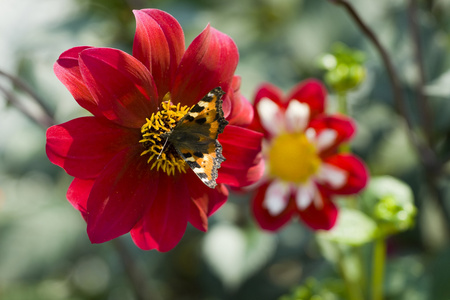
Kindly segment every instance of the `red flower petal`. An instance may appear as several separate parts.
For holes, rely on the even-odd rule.
[[[63,168],[69,175],[83,179],[96,178],[115,155],[124,149],[137,144],[140,138],[140,134],[139,130],[131,130],[100,119],[95,117],[81,117],[62,124],[53,126],[48,129],[46,135],[47,139],[46,150],[49,160],[53,163]]]
[[[87,225],[87,232],[92,243],[102,243],[129,232],[141,218],[147,209],[153,202],[159,190],[157,173],[151,171],[145,160],[139,157],[139,147],[133,151],[125,150],[115,156],[96,180],[93,186],[87,202],[87,210],[88,214]]]
[[[76,209],[81,213],[83,218],[87,221],[87,215],[88,217],[87,208],[87,203],[89,195],[95,180],[86,180],[75,178],[74,179],[69,187],[66,195],[68,200],[72,205]]]
[[[272,100],[272,101],[280,106],[285,108],[287,107],[285,103],[284,104],[283,93],[277,86],[269,83],[263,83],[257,90],[255,97],[254,103],[255,107],[263,98],[268,98]]]
[[[91,47],[83,46],[72,48],[62,53],[54,65],[54,72],[57,77],[66,87],[80,106],[86,109],[94,115],[98,116],[102,115],[99,110],[95,101],[84,82],[84,81],[80,72],[78,58],[80,52]]]
[[[323,113],[325,108],[327,91],[323,84],[319,81],[314,79],[310,79],[301,82],[293,88],[286,98],[288,100],[285,102],[286,108],[290,100],[295,99],[300,102],[305,103],[309,105],[311,114],[309,119],[313,119],[317,115]]]
[[[148,250],[155,249],[162,252],[168,251],[175,247],[182,237],[186,229],[188,220],[190,200],[189,190],[183,176],[171,177],[161,174],[155,200],[151,204],[140,221],[131,231],[131,235],[133,240],[138,247],[144,250]]]
[[[229,101],[224,101],[223,106],[224,114],[229,123],[233,125],[242,126],[247,126],[252,122],[254,114],[253,107],[247,99],[241,95],[240,90],[241,79],[240,76],[234,76],[232,81],[232,85],[228,93],[228,97]]]
[[[135,128],[139,128],[145,123],[145,119],[157,110],[157,94],[152,77],[147,68],[138,60],[122,51],[109,48],[92,48],[83,51],[80,55],[80,71],[89,90],[98,104],[99,109],[106,118],[120,125]]]
[[[315,200],[304,210],[297,210],[301,219],[302,219],[305,224],[314,230],[328,230],[332,228],[335,224],[337,219],[338,213],[338,209],[325,193],[319,188],[318,189],[320,193],[320,198]],[[321,202],[318,205],[317,201]]]
[[[181,103],[189,106],[195,104],[210,91],[214,88],[220,86],[227,94],[238,62],[238,51],[236,45],[230,37],[212,28],[208,25],[200,35],[196,37],[186,51],[177,70],[172,89],[172,98],[175,103]]]
[[[326,157],[335,153],[337,149],[340,144],[349,140],[355,134],[356,127],[352,119],[348,117],[341,115],[327,116],[329,115],[321,115],[311,121],[309,127],[314,128],[318,136],[323,130],[330,129],[336,131],[337,135],[335,141],[326,148],[322,150],[320,154],[322,157]]]
[[[133,56],[139,60],[148,68],[154,79],[158,92],[161,101],[164,96],[170,89],[170,85],[174,79],[175,73],[185,49],[183,31],[177,20],[167,13],[156,9],[144,9],[142,10],[134,10],[136,21],[136,32],[133,47]]]
[[[329,185],[324,185],[323,188],[330,191],[335,194],[353,194],[357,193],[363,189],[367,184],[369,177],[367,169],[365,165],[360,159],[353,155],[349,154],[338,154],[327,158],[323,162],[334,166],[345,171],[348,175],[346,183],[342,187],[338,189],[334,189]]]
[[[185,176],[191,199],[189,218],[189,221],[193,226],[202,231],[207,231],[208,227],[208,220],[207,218],[220,208],[226,201],[228,197],[228,190],[224,185],[220,184],[214,189],[212,189],[203,184],[198,184],[201,182],[193,172],[189,170]]]
[[[271,215],[267,209],[263,205],[264,200],[266,196],[266,191],[271,182],[268,182],[259,187],[255,196],[252,202],[252,208],[253,214],[260,227],[263,229],[271,231],[276,231],[286,224],[292,217],[295,211],[295,202],[292,196],[289,200],[288,204],[284,210],[280,214],[276,215]]]
[[[226,159],[221,165],[217,182],[220,183],[224,183],[236,187],[242,187],[254,183],[260,179],[263,174],[264,168],[264,163],[260,154],[261,150],[261,143],[263,135],[257,132],[244,128],[231,125],[227,125],[223,133],[219,135],[219,141],[223,148],[223,155]]]

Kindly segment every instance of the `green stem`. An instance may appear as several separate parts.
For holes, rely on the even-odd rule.
[[[343,114],[344,115],[348,115],[347,102],[347,94],[344,92],[338,92],[337,97],[338,95],[338,109],[339,113]]]
[[[365,268],[363,250],[361,246],[357,247],[356,246],[354,250],[355,252],[356,257],[357,255],[358,262],[357,260],[359,271],[359,283],[362,290],[367,292],[367,294],[368,294],[367,290],[369,285],[368,286],[367,269]]]
[[[347,116],[348,115],[348,111],[347,106],[348,108],[347,99],[347,93],[345,92],[338,92],[337,96],[338,98],[338,112],[343,115]],[[351,148],[349,143],[345,142],[340,145],[340,151],[344,153],[349,153],[351,152]]]
[[[373,267],[372,278],[372,300],[383,300],[383,290],[384,274],[386,254],[386,245],[385,240],[382,236],[381,238],[376,239],[374,243],[373,264],[372,269]]]
[[[351,247],[345,254],[341,256],[339,263],[342,275],[346,284],[347,289],[350,300],[364,300],[363,291],[365,284],[361,248]],[[338,98],[338,112],[343,115],[347,116],[348,114],[347,92],[338,92],[337,96]],[[340,151],[346,153],[351,153],[351,148],[349,143],[342,143],[340,146]],[[348,197],[350,201],[348,201],[349,206],[356,209],[357,207],[356,197]]]
[[[347,249],[339,249],[340,257],[338,261],[338,266],[340,270],[341,275],[345,283],[349,300],[364,300],[361,281],[361,275],[362,271],[359,259],[356,254],[353,248]]]

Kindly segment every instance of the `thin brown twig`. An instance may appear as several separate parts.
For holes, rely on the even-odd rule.
[[[413,47],[416,64],[418,68],[418,81],[416,85],[417,100],[417,104],[420,111],[421,120],[425,135],[428,143],[431,144],[432,142],[432,133],[431,114],[427,99],[427,98],[424,92],[424,88],[426,81],[425,74],[425,70],[423,62],[423,54],[421,45],[420,34],[418,25],[417,12],[417,5],[416,0],[409,0],[408,12],[408,16],[413,44]]]
[[[0,75],[1,75],[7,78],[15,85],[28,94],[42,109],[50,118],[53,118],[53,114],[49,107],[46,104],[37,93],[33,92],[35,91],[29,87],[29,85],[19,78],[10,74],[9,74],[4,71],[0,70]]]
[[[409,116],[407,112],[407,108],[405,99],[401,90],[400,80],[399,80],[392,62],[389,55],[384,47],[380,42],[374,33],[364,22],[350,3],[344,0],[329,0],[334,4],[343,6],[349,14],[353,19],[360,29],[370,40],[376,48],[384,64],[389,77],[392,89],[396,109],[405,119],[408,125],[408,127],[412,128],[412,123]]]
[[[364,22],[350,3],[345,0],[328,0],[337,5],[343,6],[361,30],[369,39],[375,47],[380,55],[389,77],[392,89],[395,106],[397,113],[403,117],[406,122],[408,128],[407,133],[410,140],[416,149],[423,164],[434,169],[439,169],[439,168],[436,156],[434,152],[428,144],[424,143],[418,138],[413,129],[413,124],[408,112],[406,102],[401,89],[400,81],[393,64],[388,53],[375,34]]]
[[[418,139],[413,130],[413,125],[407,110],[406,102],[401,89],[400,81],[389,55],[374,33],[364,22],[350,3],[345,0],[328,0],[335,4],[343,6],[347,11],[362,31],[370,40],[376,48],[382,59],[390,79],[396,108],[398,113],[404,118],[408,127],[407,133],[410,140],[415,147],[424,166],[429,185],[435,197],[434,198],[442,210],[443,216],[447,222],[447,226],[450,226],[450,214],[446,208],[441,194],[437,185],[436,180],[442,170],[443,164],[441,164],[429,143],[425,143]],[[423,72],[422,83],[422,94],[425,75],[421,61],[421,50],[418,48],[417,59],[418,57],[419,68],[423,69],[419,72]],[[414,43],[419,43],[418,35],[414,39]],[[426,101],[422,99],[418,101],[423,101],[421,105],[426,105]],[[429,119],[429,115],[424,117]],[[421,47],[418,45],[415,47]]]
[[[449,163],[450,159],[450,146],[446,146],[448,147],[444,147],[443,152],[441,149],[441,153],[443,153],[442,157],[441,158],[441,163],[443,167],[448,161]],[[450,143],[450,132],[447,132],[444,138],[444,145],[449,145]]]
[[[408,16],[413,44],[414,52],[419,78],[416,86],[417,100],[417,104],[420,111],[422,119],[421,118],[422,123],[428,143],[432,144],[432,133],[431,114],[427,98],[424,92],[424,88],[426,81],[424,64],[423,63],[423,56],[420,38],[417,15],[417,5],[416,0],[409,0],[408,11]],[[441,211],[447,225],[450,226],[450,213],[446,207],[443,195],[438,183],[439,172],[443,165],[436,161],[436,165],[425,165],[425,170],[428,184],[431,192],[434,196],[433,198],[441,209]],[[450,234],[448,230],[446,234]]]
[[[45,129],[53,125],[54,124],[53,119],[45,115],[43,116],[37,116],[35,115],[24,106],[14,94],[2,86],[0,84],[0,90],[4,95],[6,100],[9,104],[13,106],[27,117]]]
[[[156,290],[151,288],[151,282],[147,278],[146,274],[142,270],[136,260],[131,253],[121,238],[117,238],[111,241],[117,252],[121,260],[124,269],[127,274],[128,278],[138,300],[162,300],[158,293],[154,292]]]
[[[447,227],[445,233],[448,239],[450,236],[450,213],[446,206],[445,196],[443,192],[442,187],[440,187],[438,180],[438,178],[432,174],[427,174],[427,176],[426,180],[432,196],[431,199],[434,199],[436,204],[437,204],[440,209],[441,213]]]

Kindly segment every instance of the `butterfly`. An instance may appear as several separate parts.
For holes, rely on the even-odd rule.
[[[224,128],[229,122],[225,120],[222,105],[222,96],[226,93],[219,87],[212,90],[206,95],[185,114],[177,123],[171,131],[165,134],[166,142],[172,145],[180,156],[189,166],[198,177],[210,188],[215,188],[217,184],[218,170],[225,159],[222,153],[222,147],[218,140],[218,135],[223,132]]]

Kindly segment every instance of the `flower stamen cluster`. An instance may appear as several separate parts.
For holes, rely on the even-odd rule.
[[[151,117],[146,119],[146,123],[141,128],[142,139],[139,141],[145,149],[141,154],[141,156],[150,155],[147,161],[147,163],[153,162],[150,169],[152,170],[156,167],[157,171],[161,170],[169,175],[174,175],[177,170],[181,173],[186,173],[186,162],[181,158],[172,145],[166,145],[167,141],[167,136],[176,125],[179,120],[191,109],[188,106],[175,105],[168,101],[163,101],[161,104],[161,109],[151,115]]]
[[[294,133],[283,133],[273,139],[269,152],[268,162],[271,175],[275,178],[279,178],[287,182],[292,182],[298,184],[306,183],[310,178],[312,176],[317,173],[321,164],[321,160],[318,156],[316,147],[310,142],[305,134],[298,132]]]

